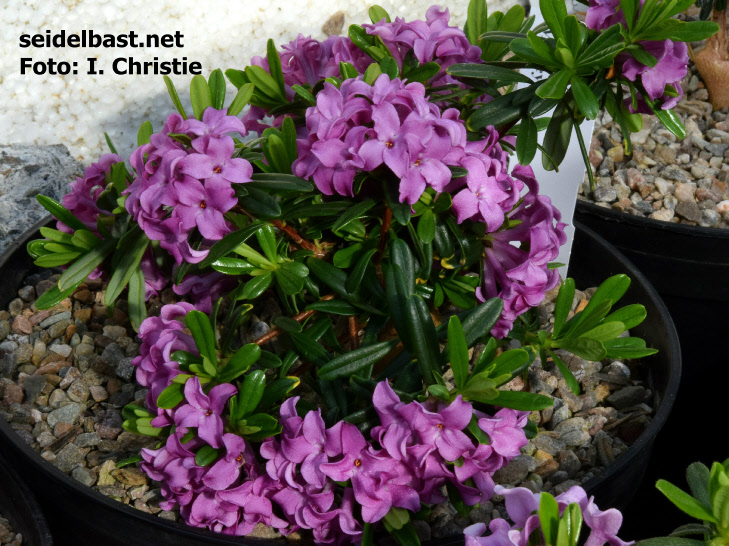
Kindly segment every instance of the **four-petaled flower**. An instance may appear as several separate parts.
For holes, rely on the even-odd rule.
[[[223,432],[224,426],[222,418],[223,409],[228,399],[237,392],[237,388],[231,384],[223,384],[213,387],[206,396],[197,377],[192,377],[185,384],[184,393],[187,404],[178,408],[175,413],[175,424],[179,427],[195,427],[199,437],[215,448],[220,448],[223,444]]]

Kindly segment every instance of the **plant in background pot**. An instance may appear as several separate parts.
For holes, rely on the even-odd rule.
[[[130,321],[141,337],[141,355],[134,360],[139,384],[148,389],[144,405],[133,403],[124,409],[126,429],[160,439],[133,461],[161,485],[167,508],[177,506],[187,524],[231,535],[247,535],[260,523],[286,534],[310,528],[317,543],[373,542],[375,532],[388,532],[404,545],[418,543],[413,523],[446,498],[463,514],[495,493],[493,474],[516,456],[535,429],[527,414],[553,405],[548,395],[498,388],[551,359],[575,396],[581,389],[557,349],[591,360],[640,357],[654,353],[641,339],[623,334],[646,318],[640,304],[611,310],[631,283],[625,275],[612,276],[596,290],[587,306],[573,314],[575,283],[566,281],[556,297],[554,324],[542,328],[533,308],[560,282],[553,262],[564,237],[560,214],[542,194],[528,164],[539,147],[555,169],[563,157],[572,127],[607,100],[622,108],[606,78],[621,51],[651,64],[651,55],[617,24],[599,33],[568,17],[560,0],[541,2],[551,37],[538,37],[521,7],[487,16],[485,2],[473,0],[464,32],[448,25],[448,13],[433,6],[424,21],[391,20],[382,7],[371,8],[372,25],[350,26],[348,38],[333,37],[322,43],[300,37],[279,52],[269,40],[267,57],[225,74],[239,91],[226,110],[224,74],[194,77],[190,86],[193,117],[187,114],[170,80],[165,80],[177,110],[157,133],[145,122],[129,167],[113,152],[88,168],[61,203],[40,196],[41,203],[58,219],[57,229],[45,227],[27,249],[40,266],[65,268],[57,283],[34,303],[39,310],[58,306],[89,279],[106,278],[105,305],[111,309],[126,290]],[[616,528],[603,527],[593,502],[574,491],[561,498],[542,496],[539,520],[548,542],[567,531],[576,541],[577,511],[583,511],[595,544],[615,539]],[[669,0],[641,8],[643,34],[689,40],[708,27],[668,21],[683,4]],[[280,310],[271,330],[249,340],[253,316],[271,304]],[[179,299],[147,317],[146,300],[171,285]],[[538,143],[539,115],[557,106],[542,147]],[[516,70],[536,66],[552,75],[536,84]],[[663,121],[674,118],[645,95]],[[509,149],[521,163],[509,171]],[[534,496],[517,513],[538,502]]]

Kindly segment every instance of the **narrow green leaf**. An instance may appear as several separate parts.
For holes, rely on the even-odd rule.
[[[560,371],[564,379],[570,390],[575,396],[579,396],[581,391],[579,384],[569,368],[566,365],[555,353],[550,350],[547,351],[552,358],[554,362]]]
[[[564,38],[564,29],[563,25],[568,15],[564,1],[560,0],[540,0],[539,3],[540,10],[544,19],[555,38],[559,40]]]
[[[331,301],[321,301],[312,303],[307,306],[305,310],[313,310],[331,314],[347,316],[352,316],[357,314],[357,309],[353,306],[345,301],[339,300],[335,300]]]
[[[130,321],[135,331],[139,332],[141,324],[147,316],[145,299],[146,293],[145,277],[141,268],[137,267],[134,271],[129,280],[128,309]]]
[[[711,506],[711,501],[709,493],[709,479],[710,473],[708,468],[703,463],[695,462],[688,466],[686,473],[686,477],[693,497],[708,510]]]
[[[458,317],[454,315],[450,319],[448,325],[448,344],[450,364],[453,372],[455,383],[458,388],[464,387],[468,378],[469,368],[468,349],[462,325]]]
[[[264,254],[270,262],[275,263],[277,262],[277,243],[275,233],[271,225],[266,224],[260,227],[255,233],[259,244]]]
[[[243,384],[237,398],[236,415],[232,417],[237,421],[252,413],[259,404],[264,394],[266,381],[264,370],[255,370],[244,378]]]
[[[37,195],[36,198],[43,207],[56,218],[73,230],[80,230],[87,229],[86,225],[75,217],[71,212],[56,201],[49,197],[42,195]]]
[[[557,166],[561,164],[566,154],[570,141],[574,121],[569,108],[565,101],[562,101],[556,106],[546,131],[543,142],[543,149],[542,162],[544,169],[548,171],[555,170]]]
[[[514,70],[497,66],[485,64],[479,64],[466,63],[462,64],[455,64],[447,68],[448,74],[457,77],[491,80],[498,81],[502,83],[533,83],[530,78]]]
[[[348,292],[353,293],[357,291],[361,285],[367,269],[372,263],[372,259],[377,252],[377,248],[373,248],[363,254],[358,260],[354,268],[347,278],[346,287]]]
[[[470,0],[468,7],[466,24],[465,25],[464,31],[469,41],[473,45],[479,45],[479,41],[482,34],[486,31],[487,11],[487,5],[485,0]]]
[[[353,220],[361,217],[377,203],[372,199],[368,199],[354,205],[342,214],[333,225],[331,229],[337,231]]]
[[[207,82],[202,75],[195,75],[192,79],[190,85],[190,96],[195,118],[201,120],[205,110],[212,105],[210,97],[210,90]]]
[[[405,320],[407,332],[412,344],[412,348],[418,362],[425,385],[433,384],[433,373],[440,373],[440,351],[434,325],[427,305],[419,295],[413,295],[406,301],[405,312]]]
[[[141,146],[150,142],[150,138],[153,133],[153,127],[151,122],[148,120],[142,123],[138,131],[137,140],[138,146]]]
[[[519,391],[498,391],[498,397],[491,402],[492,405],[510,408],[522,411],[539,411],[553,406],[553,399],[548,396]]]
[[[73,286],[77,286],[86,279],[91,272],[102,263],[107,256],[111,254],[114,249],[116,241],[111,238],[99,246],[89,251],[76,260],[61,276],[58,283],[59,288],[62,292]]]
[[[263,275],[254,277],[248,281],[246,283],[239,295],[239,300],[253,300],[262,294],[270,285],[273,279],[271,272]]]
[[[116,300],[127,285],[134,272],[139,269],[142,258],[150,242],[146,235],[141,230],[124,249],[119,256],[119,266],[114,270],[105,294],[105,304],[109,306],[113,305]]]
[[[265,390],[258,407],[259,411],[264,411],[271,407],[299,385],[300,381],[299,377],[283,377],[272,382]]]
[[[186,316],[185,323],[190,330],[201,357],[207,357],[209,361],[215,365],[217,364],[217,355],[215,339],[215,335],[209,317],[205,314],[196,310],[192,310]]]
[[[256,343],[249,343],[241,348],[232,356],[219,375],[219,379],[221,383],[227,383],[231,382],[239,376],[247,371],[259,358],[261,354],[261,349]]]
[[[183,392],[184,388],[184,384],[176,383],[172,383],[161,392],[157,400],[157,407],[163,409],[172,409],[185,399]]]
[[[571,74],[569,70],[561,70],[551,75],[536,89],[536,95],[542,98],[549,98],[558,99],[564,97],[569,83]]]
[[[243,243],[260,229],[263,224],[259,223],[254,223],[242,229],[234,231],[213,245],[205,259],[197,266],[202,269],[210,266],[220,258],[231,252]]]
[[[590,88],[581,77],[575,75],[571,77],[572,92],[578,107],[584,116],[589,119],[592,120],[596,118],[599,111],[599,104],[596,96]]]
[[[522,121],[519,128],[516,144],[517,159],[521,165],[529,165],[532,161],[536,153],[538,140],[537,141],[538,132],[536,123],[532,117],[526,116]]]
[[[429,62],[408,71],[404,74],[403,78],[409,82],[414,82],[425,83],[436,75],[441,69],[440,65],[435,62]]]
[[[255,87],[252,83],[241,85],[234,99],[228,108],[227,114],[233,116],[237,116],[250,101],[253,95]]]
[[[281,66],[280,58],[272,39],[269,39],[267,43],[267,58],[270,74],[278,87],[279,95],[285,97],[286,90],[285,87],[284,77]]]
[[[269,98],[275,100],[283,100],[284,98],[276,81],[272,76],[261,67],[253,65],[246,67],[245,74],[251,82],[255,85],[256,89]]]
[[[564,325],[571,308],[574,299],[575,289],[575,282],[573,278],[567,278],[560,288],[555,304],[555,309],[554,313],[555,317],[553,335],[556,339],[558,337],[561,330]]]
[[[639,304],[632,304],[615,311],[609,315],[602,321],[606,323],[611,322],[622,322],[627,330],[631,329],[643,322],[647,315],[646,311],[644,306]]]
[[[588,338],[602,342],[617,338],[621,333],[625,331],[625,325],[621,322],[611,322],[603,321],[601,324],[582,334],[580,337]]]
[[[655,487],[660,491],[674,504],[681,510],[692,517],[702,520],[714,523],[718,523],[717,519],[697,500],[676,486],[664,480],[658,480]]]
[[[371,366],[389,353],[396,345],[399,340],[396,339],[375,344],[348,352],[333,359],[323,366],[318,371],[318,377],[323,380],[329,381],[340,378],[352,376],[362,370]]]
[[[167,88],[169,94],[175,107],[183,119],[187,119],[186,113],[183,107],[176,89],[171,79],[167,76],[163,76],[163,78]]]
[[[553,346],[557,348],[561,348],[585,359],[592,361],[599,361],[606,357],[606,350],[601,342],[594,340],[580,337],[575,339],[566,339],[557,341],[553,341]]]
[[[372,5],[369,10],[369,15],[370,19],[373,24],[380,22],[384,19],[386,23],[391,23],[390,17],[388,13],[385,9],[378,5]]]
[[[225,101],[226,89],[226,83],[224,73],[219,69],[215,69],[210,75],[208,83],[210,96],[211,105],[216,109],[219,110],[223,109]]]
[[[546,544],[556,544],[557,538],[557,534],[559,523],[559,508],[556,500],[550,493],[544,492],[540,495],[539,514],[539,519]]]
[[[196,452],[195,458],[195,462],[198,466],[205,467],[209,466],[217,459],[219,455],[218,450],[209,445],[205,445]]]
[[[69,296],[76,290],[83,280],[78,282],[78,284],[70,286],[69,288],[63,291],[60,290],[57,284],[42,294],[35,303],[35,307],[40,310],[48,309],[56,305]]]
[[[491,365],[488,368],[490,377],[495,378],[506,375],[510,377],[518,370],[529,362],[530,357],[528,352],[523,349],[511,349],[503,352],[492,361]]]

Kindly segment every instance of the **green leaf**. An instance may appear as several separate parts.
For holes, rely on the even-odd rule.
[[[338,295],[342,297],[347,298],[349,294],[346,288],[346,274],[338,268],[329,263],[317,258],[312,257],[307,260],[307,265],[312,273],[320,280],[332,289]]]
[[[320,379],[328,381],[357,374],[358,372],[371,366],[388,354],[397,344],[399,340],[398,339],[378,343],[352,351],[339,356],[331,360],[319,369],[317,374]]]
[[[73,235],[72,240],[72,244],[78,248],[81,248],[85,250],[89,250],[98,246],[102,243],[103,239],[101,239],[89,231],[87,230],[77,230]]]
[[[217,365],[217,355],[215,339],[215,335],[209,317],[205,314],[196,310],[192,310],[185,316],[185,324],[190,330],[196,345],[201,356],[208,359],[212,364]]]
[[[347,316],[352,316],[357,314],[357,309],[353,306],[345,301],[339,300],[334,300],[330,301],[321,301],[312,303],[307,306],[305,310],[312,310],[331,314]]]
[[[606,357],[611,358],[639,358],[657,353],[657,349],[652,349],[646,348],[645,341],[639,338],[631,337],[625,337],[602,342],[607,352]]]
[[[659,538],[654,538],[638,541],[635,546],[706,546],[706,542],[702,540],[698,540],[675,537],[661,537]]]
[[[609,322],[603,321],[602,323],[581,335],[580,337],[587,338],[602,342],[617,338],[621,333],[625,331],[625,325],[621,322]]]
[[[174,409],[178,404],[184,400],[184,384],[176,383],[172,383],[161,392],[157,400],[157,407],[163,409]]]
[[[146,307],[146,289],[144,273],[139,266],[132,274],[129,280],[128,303],[128,312],[131,323],[135,331],[139,332],[141,324],[147,316]]]
[[[110,136],[105,132],[104,131],[104,136],[108,147],[109,147],[110,152],[117,155],[117,151],[111,140]]]
[[[204,112],[208,107],[212,106],[210,95],[210,89],[208,83],[202,75],[195,75],[192,79],[190,85],[190,96],[195,118],[201,120]]]
[[[450,393],[447,387],[442,385],[436,384],[428,386],[428,391],[435,397],[445,401],[450,401]]]
[[[558,99],[564,97],[569,83],[571,74],[569,70],[561,70],[549,76],[536,90],[537,97],[548,98]]]
[[[331,229],[337,231],[353,220],[360,218],[377,203],[372,199],[368,199],[354,205],[342,214],[333,225]]]
[[[464,31],[469,41],[472,45],[479,45],[481,35],[486,31],[487,11],[487,5],[485,0],[470,0],[468,5],[467,18]]]
[[[589,119],[592,120],[596,118],[599,111],[599,104],[596,96],[590,88],[581,77],[575,75],[571,77],[572,92],[578,107],[584,116]]]
[[[61,276],[58,282],[59,289],[63,291],[73,286],[77,286],[86,279],[91,272],[102,263],[107,256],[111,254],[114,249],[116,241],[112,239],[104,241],[101,245],[89,251],[76,260]]]
[[[580,337],[575,339],[566,339],[551,342],[555,348],[561,348],[585,359],[592,361],[599,361],[606,357],[606,350],[601,342],[594,340]]]
[[[448,344],[450,364],[453,372],[455,382],[457,387],[461,388],[465,386],[467,381],[469,370],[468,348],[463,330],[462,324],[458,317],[454,315],[449,319],[448,328]]]
[[[249,81],[254,84],[257,90],[270,99],[278,101],[285,100],[285,96],[283,95],[277,82],[272,76],[261,67],[253,65],[245,68],[245,74]]]
[[[219,455],[218,450],[209,445],[205,445],[196,452],[195,458],[195,462],[198,466],[205,467],[210,465],[217,459]]]
[[[548,353],[552,358],[554,362],[560,371],[563,377],[571,392],[576,396],[580,396],[580,388],[579,384],[569,368],[566,365],[555,353],[548,349]]]
[[[592,310],[597,307],[605,301],[609,300],[614,304],[623,296],[628,289],[631,283],[630,278],[624,274],[618,274],[606,279],[598,288],[591,298],[588,304],[582,312],[589,315]]]
[[[280,316],[273,320],[274,325],[286,332],[290,332],[299,333],[302,331],[302,325],[297,321],[289,317],[284,316]]]
[[[366,252],[358,259],[357,263],[347,279],[346,286],[346,290],[351,293],[353,293],[357,291],[361,285],[365,274],[369,266],[371,265],[373,256],[377,253],[377,249],[373,248]]]
[[[561,164],[566,154],[570,141],[574,120],[568,106],[563,100],[556,106],[551,119],[546,131],[543,142],[543,149],[542,162],[544,169],[548,171],[555,170],[556,166]]]
[[[276,173],[254,173],[251,177],[251,182],[246,183],[246,188],[251,187],[266,190],[278,190],[298,192],[309,192],[313,191],[313,187],[311,183],[305,180],[290,174]]]
[[[622,322],[627,330],[631,329],[643,322],[647,315],[646,311],[644,306],[639,304],[632,304],[615,311],[607,316],[603,321],[604,323],[613,322]]]
[[[583,520],[580,506],[576,503],[571,503],[564,511],[559,521],[559,525],[557,531],[557,546],[572,546],[577,544],[578,542]]]
[[[171,79],[167,76],[163,76],[163,78],[167,88],[169,94],[175,107],[183,119],[187,119],[186,113],[179,98],[177,91]]]
[[[256,237],[260,246],[268,260],[273,263],[277,263],[277,243],[275,233],[271,225],[266,224],[260,227],[260,229],[256,231]]]
[[[406,290],[404,295],[408,297],[414,293],[416,280],[416,266],[415,261],[409,246],[403,239],[394,239],[390,246],[390,259],[391,263],[397,265],[402,273],[405,282],[404,286]]]
[[[465,400],[472,400],[484,403],[491,403],[499,396],[499,392],[496,388],[496,384],[486,371],[471,376],[467,384],[458,390]]]
[[[571,278],[567,278],[560,288],[555,304],[555,309],[554,313],[555,317],[553,335],[556,339],[558,337],[561,330],[564,325],[571,308],[574,299],[575,289],[575,281]]]
[[[254,223],[242,229],[234,231],[223,238],[212,246],[208,254],[204,260],[197,265],[201,269],[210,266],[220,258],[231,252],[243,243],[260,229],[263,224],[259,223]]]
[[[530,78],[514,70],[497,66],[485,64],[479,64],[466,63],[462,64],[455,64],[447,68],[447,73],[455,77],[470,78],[498,81],[502,83],[533,83]]]
[[[273,279],[273,275],[270,273],[266,273],[266,274],[254,277],[248,281],[246,283],[240,293],[238,299],[241,300],[251,300],[255,299],[263,293],[270,285]]]
[[[674,504],[681,510],[692,517],[714,523],[718,523],[717,519],[697,500],[676,486],[664,480],[658,480],[655,487],[660,491]]]
[[[564,29],[563,25],[568,16],[565,3],[561,0],[540,0],[539,3],[540,10],[544,19],[555,38],[559,40],[564,38]]]
[[[83,281],[82,281],[75,285],[70,287],[66,290],[62,291],[56,285],[42,294],[41,297],[36,300],[35,305],[38,310],[43,310],[48,309],[56,305],[73,293]]]
[[[435,237],[435,216],[431,209],[426,209],[424,213],[419,217],[417,225],[417,233],[419,238],[425,243],[431,243]]]
[[[264,218],[278,218],[281,214],[281,209],[279,204],[274,197],[263,191],[254,187],[249,187],[246,183],[246,189],[249,194],[240,200],[244,208],[256,216]]]
[[[643,95],[644,100],[648,103],[654,113],[665,127],[675,135],[680,140],[685,139],[686,135],[685,127],[680,119],[673,110],[662,110],[657,101],[651,101],[647,96]]]
[[[529,362],[530,358],[529,353],[523,349],[511,349],[501,353],[500,355],[496,357],[488,368],[490,377],[495,378],[506,375],[510,377],[518,370]]]
[[[249,369],[259,358],[261,354],[261,349],[256,343],[250,343],[245,345],[235,352],[218,376],[221,383],[230,383]]]
[[[292,88],[296,93],[299,96],[311,104],[316,104],[316,98],[306,89],[299,85],[293,85]]]
[[[283,72],[282,71],[280,59],[273,40],[269,39],[267,43],[267,59],[269,67],[269,71],[271,76],[278,86],[279,95],[285,97],[286,92]]]
[[[576,64],[577,68],[589,67],[596,71],[598,68],[609,68],[613,63],[615,56],[623,50],[625,46],[621,33],[621,25],[616,24],[601,32],[595,40],[587,46],[583,52],[577,57]]]
[[[236,415],[231,417],[237,422],[254,411],[259,404],[264,394],[266,382],[264,370],[255,370],[243,378],[243,383],[237,398],[236,405]]]
[[[519,128],[516,144],[516,149],[518,161],[522,165],[529,165],[535,156],[538,142],[537,137],[538,132],[536,123],[532,117],[526,116],[522,121]]]
[[[506,391],[500,390],[497,398],[490,402],[492,405],[510,408],[522,411],[533,411],[542,410],[553,406],[553,399],[548,396],[526,392],[518,391]]]
[[[427,305],[419,295],[415,294],[408,299],[405,306],[405,325],[412,344],[409,351],[416,356],[425,385],[433,384],[433,373],[440,373],[440,351],[434,325]]]
[[[703,463],[695,462],[688,466],[686,473],[686,477],[693,497],[708,510],[711,506],[711,501],[709,493],[709,481],[710,473],[708,468]]]
[[[137,140],[138,146],[141,146],[150,142],[150,137],[153,133],[153,127],[151,122],[148,120],[142,123],[138,131]]]
[[[470,347],[481,337],[489,332],[493,327],[501,315],[503,308],[503,301],[498,298],[493,298],[483,303],[468,313],[463,320],[463,328],[467,344]]]
[[[83,230],[87,229],[86,225],[75,217],[71,212],[56,201],[49,197],[42,195],[37,195],[36,198],[43,207],[56,218],[73,230]]]
[[[222,70],[216,68],[210,75],[208,83],[210,96],[211,105],[216,109],[219,110],[223,109],[225,101],[226,89],[226,82]]]
[[[237,116],[250,101],[253,95],[255,88],[254,84],[248,83],[240,87],[234,99],[228,108],[227,114],[233,116]]]
[[[300,381],[299,377],[284,377],[274,381],[266,388],[263,396],[258,406],[259,410],[262,411],[266,410],[273,405],[299,385]]]
[[[546,544],[556,544],[557,540],[558,529],[560,516],[559,515],[559,508],[556,499],[550,494],[545,492],[540,496],[539,513],[539,519]]]
[[[409,82],[425,83],[436,75],[440,70],[440,65],[435,62],[429,62],[408,71],[404,74],[403,78]]]
[[[386,23],[390,23],[391,20],[389,15],[385,9],[378,5],[372,5],[369,10],[369,16],[373,24],[380,22],[384,19]]]
[[[141,229],[124,248],[119,255],[119,265],[114,271],[108,285],[105,296],[105,305],[112,306],[123,290],[127,285],[131,277],[140,266],[141,261],[150,241]]]
[[[257,267],[247,261],[235,258],[221,258],[212,263],[212,268],[216,271],[218,271],[227,275],[236,275],[249,274]]]
[[[274,275],[280,287],[285,294],[292,295],[299,294],[303,289],[304,283],[304,279],[308,274],[308,269],[298,262],[283,262],[279,268],[274,271]],[[302,270],[299,266],[303,267],[303,275]]]
[[[513,98],[511,93],[497,98],[483,105],[473,112],[468,119],[467,124],[469,129],[476,131],[487,126],[498,126],[507,124],[518,120],[522,114],[522,110],[520,106],[515,106],[512,104]]]

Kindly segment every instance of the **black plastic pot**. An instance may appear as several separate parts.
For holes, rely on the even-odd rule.
[[[656,451],[670,456],[655,456],[647,472],[651,482],[661,477],[681,486],[685,485],[685,468],[695,460],[710,465],[713,460],[724,460],[728,455],[726,446],[720,445],[714,440],[716,432],[716,418],[726,415],[725,387],[729,378],[729,360],[724,343],[729,327],[729,230],[667,223],[603,208],[589,202],[577,201],[575,218],[604,237],[630,259],[645,275],[660,295],[674,320],[681,342],[684,366],[681,392],[676,402],[675,413],[685,417],[671,419],[656,444]],[[638,495],[637,503],[655,506],[657,510],[647,512],[643,521],[636,525],[638,539],[667,533],[680,524],[690,522],[673,509],[652,485]],[[713,418],[693,418],[698,409],[704,415]],[[664,518],[665,510],[677,517]]]
[[[47,512],[57,543],[80,545],[86,544],[125,545],[134,544],[175,545],[270,544],[261,540],[226,537],[160,519],[114,501],[78,483],[45,461],[19,438],[4,421],[0,420],[0,444],[14,464],[36,491]],[[678,386],[681,368],[680,349],[673,324],[659,297],[641,274],[611,246],[588,230],[578,228],[570,271],[581,286],[597,285],[609,275],[626,272],[634,280],[625,298],[626,303],[639,302],[646,306],[649,318],[637,331],[651,346],[659,349],[661,353],[647,359],[649,388],[655,393],[657,413],[652,423],[640,439],[604,474],[589,481],[585,486],[589,493],[596,496],[601,506],[625,505],[634,493],[643,474],[654,439],[669,414]],[[25,251],[25,243],[38,235],[39,223],[0,257],[0,274],[4,281],[0,286],[0,306],[6,306],[25,277],[35,269]],[[437,542],[444,545],[464,543],[460,537]]]
[[[52,546],[53,540],[48,525],[38,502],[26,484],[21,481],[4,458],[0,455],[0,514],[10,521],[14,532],[23,534],[23,544],[27,546]]]

